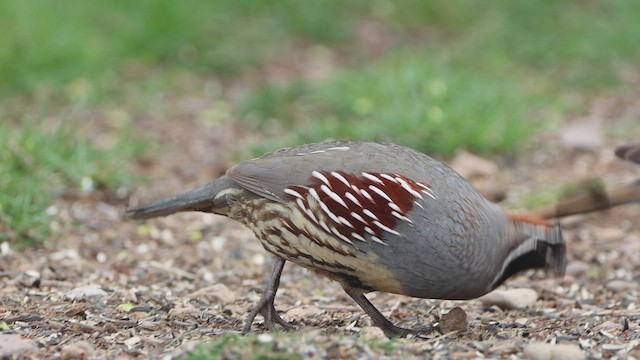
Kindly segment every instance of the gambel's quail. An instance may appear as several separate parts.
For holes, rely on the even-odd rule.
[[[248,316],[243,333],[248,332],[256,315],[263,314],[267,328],[274,330],[276,322],[287,329],[292,326],[279,316],[274,307],[274,300],[285,261],[291,261],[339,282],[347,293],[389,337],[419,332],[394,326],[364,297],[367,292],[381,291],[421,298],[442,299],[474,299],[494,289],[515,273],[526,269],[543,268],[561,276],[565,270],[565,245],[559,226],[522,221],[509,216],[498,206],[486,200],[463,178],[450,168],[426,155],[399,145],[356,141],[352,142],[325,142],[284,149],[233,166],[221,177],[203,186],[180,195],[146,205],[126,209],[128,218],[143,219],[186,211],[199,211],[225,215],[246,225],[256,234],[265,249],[275,257],[275,265],[260,301]]]

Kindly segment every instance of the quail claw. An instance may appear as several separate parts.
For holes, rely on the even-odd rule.
[[[278,258],[275,263],[272,274],[265,286],[263,294],[259,302],[252,310],[248,316],[245,325],[241,334],[245,335],[250,331],[255,317],[259,314],[264,317],[264,323],[270,331],[277,331],[275,323],[279,324],[286,331],[293,330],[295,327],[280,317],[274,306],[275,295],[279,286],[279,281],[286,260]]]

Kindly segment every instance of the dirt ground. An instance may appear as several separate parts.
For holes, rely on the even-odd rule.
[[[216,340],[223,333],[237,333],[242,327],[247,313],[259,298],[263,280],[270,271],[271,259],[248,229],[225,218],[206,214],[187,213],[141,223],[124,221],[121,216],[128,201],[146,201],[179,192],[221,174],[231,163],[231,150],[257,138],[230,124],[204,128],[194,122],[177,126],[148,119],[137,124],[142,129],[153,129],[149,136],[160,141],[162,154],[137,163],[139,173],[150,180],[147,186],[117,194],[95,193],[84,196],[68,195],[57,200],[49,210],[55,217],[55,236],[46,248],[16,252],[4,246],[0,260],[0,322],[9,327],[5,334],[18,335],[34,347],[22,357],[62,359],[85,358],[171,358],[185,354],[197,342]],[[395,322],[406,327],[435,325],[442,315],[457,305],[466,312],[469,326],[464,332],[443,334],[435,332],[422,338],[396,340],[386,346],[367,316],[343,292],[337,284],[292,264],[286,264],[275,308],[299,330],[273,340],[305,358],[343,357],[348,358],[406,357],[463,358],[520,358],[528,345],[536,342],[578,345],[587,358],[640,358],[640,312],[638,300],[640,275],[640,207],[633,205],[594,214],[570,217],[562,222],[568,244],[569,266],[563,280],[528,271],[511,279],[500,289],[527,288],[535,290],[540,298],[530,307],[507,311],[494,306],[486,307],[479,301],[438,301],[378,293],[369,296],[373,303]],[[560,136],[569,126],[548,130],[513,158],[496,159],[507,194],[506,207],[519,203],[527,194],[580,178],[599,176],[608,184],[620,183],[640,177],[640,169],[617,160],[612,153],[614,146],[633,137],[624,129],[633,129],[640,109],[633,99],[607,105],[607,98],[595,104],[592,112],[602,119],[601,142],[586,150],[572,149]],[[266,332],[259,315],[252,329],[258,333]]]

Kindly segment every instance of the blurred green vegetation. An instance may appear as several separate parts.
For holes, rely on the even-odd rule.
[[[116,187],[133,179],[133,175],[127,172],[127,162],[142,152],[145,143],[140,141],[130,141],[130,131],[125,131],[113,146],[106,149],[99,148],[88,139],[78,138],[71,128],[58,127],[49,133],[35,128],[29,123],[14,129],[4,122],[0,126],[0,166],[0,241],[18,239],[21,246],[41,241],[49,234],[50,211],[47,211],[53,198],[63,193],[70,187],[86,193],[96,190]]]
[[[640,58],[640,47],[636,46],[640,22],[634,21],[640,14],[640,3],[631,1],[551,2],[510,1],[464,2],[421,2],[414,4],[411,20],[422,15],[422,21],[434,29],[428,41],[418,46],[403,49],[357,68],[341,69],[328,80],[319,84],[301,81],[285,86],[269,86],[251,95],[241,107],[243,113],[259,129],[273,128],[273,123],[284,123],[298,130],[270,140],[264,147],[269,148],[291,143],[328,138],[359,138],[397,141],[430,153],[449,154],[461,147],[488,154],[516,150],[526,138],[542,126],[571,112],[580,112],[591,94],[620,82],[626,68]],[[433,3],[441,3],[441,16],[433,17]],[[407,10],[397,3],[397,11]]]
[[[579,113],[591,95],[621,83],[625,70],[639,61],[640,3],[634,0],[532,1],[523,0],[473,1],[371,0],[302,2],[291,0],[232,1],[156,0],[89,2],[80,0],[40,1],[0,0],[0,145],[2,160],[0,167],[0,230],[3,239],[43,239],[47,235],[49,218],[45,213],[52,199],[66,188],[82,187],[83,178],[110,190],[131,181],[124,165],[140,154],[144,140],[121,129],[135,129],[135,119],[150,113],[159,116],[169,111],[170,97],[185,73],[197,80],[218,79],[223,87],[254,78],[239,97],[220,91],[220,99],[237,125],[253,129],[267,139],[256,151],[333,138],[392,140],[435,154],[448,154],[461,147],[488,154],[514,151],[535,131],[568,114]],[[308,81],[301,72],[281,86],[265,83],[259,70],[275,61],[304,61],[329,54],[331,72],[324,81]],[[94,146],[90,135],[80,131],[83,117],[113,111],[127,112],[126,120],[109,134],[118,137],[109,147]],[[381,52],[370,51],[362,38],[363,25],[375,25],[374,41],[386,41]],[[307,56],[288,58],[291,52],[303,52]]]
[[[254,332],[246,335],[234,334],[229,333],[221,335],[211,342],[202,344],[195,348],[196,350],[183,358],[187,360],[214,359],[260,359],[264,360],[271,359],[280,359],[284,360],[291,359],[301,359],[302,357],[286,347],[279,347],[274,340],[278,338],[278,334],[269,335],[267,340],[261,340]]]

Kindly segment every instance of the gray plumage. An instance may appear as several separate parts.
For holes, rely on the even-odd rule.
[[[126,209],[130,219],[143,219],[171,214],[180,211],[202,211],[226,215],[247,225],[255,232],[265,248],[281,261],[288,260],[311,269],[340,282],[345,289],[389,336],[407,334],[406,329],[398,328],[383,320],[362,294],[371,291],[393,292],[415,297],[445,299],[468,299],[480,296],[490,291],[516,272],[530,268],[545,268],[562,275],[565,268],[565,244],[558,227],[514,221],[498,206],[488,201],[463,178],[450,168],[426,155],[399,145],[355,141],[351,142],[325,142],[284,149],[232,166],[226,175],[198,189],[147,205]],[[272,302],[255,310],[284,325],[273,308]]]

